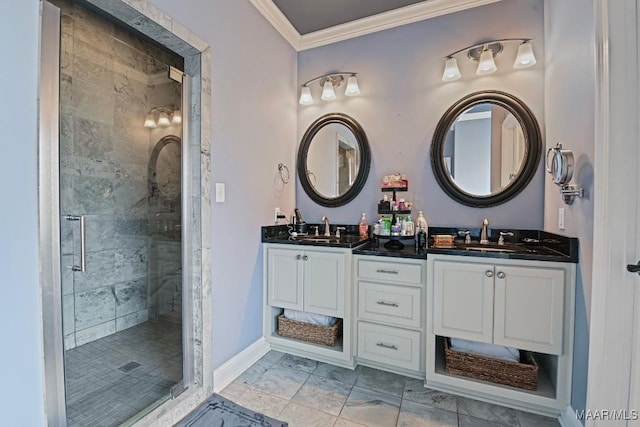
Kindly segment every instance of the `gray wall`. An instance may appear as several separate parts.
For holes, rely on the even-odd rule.
[[[584,199],[576,199],[572,205],[565,205],[560,198],[558,187],[547,178],[545,188],[545,217],[544,226],[546,230],[580,238],[580,259],[576,298],[576,315],[572,407],[576,410],[585,409],[586,403],[589,339],[589,322],[591,301],[593,254],[593,167],[595,136],[595,29],[592,0],[568,0],[560,2],[547,0],[545,4],[545,34],[547,53],[545,96],[546,138],[547,147],[552,147],[560,141],[564,148],[573,150],[575,161],[574,184],[585,189],[586,195]],[[558,230],[558,210],[562,206],[565,210],[565,230]]]
[[[277,165],[281,162],[287,165],[293,176],[296,146],[296,83],[297,79],[296,52],[273,28],[248,1],[227,1],[191,0],[185,3],[172,0],[151,0],[159,7],[210,44],[212,48],[212,182],[226,183],[226,203],[212,203],[212,260],[202,260],[207,265],[211,262],[213,295],[213,362],[215,368],[262,336],[262,255],[260,239],[260,226],[273,223],[275,206],[289,213],[294,209],[294,179],[285,186],[277,175]]]
[[[345,98],[342,86],[336,92],[339,99],[325,103],[319,99],[320,87],[313,82],[312,92],[316,101],[313,105],[298,107],[298,140],[315,118],[329,112],[341,112],[351,115],[363,126],[372,148],[372,165],[368,181],[359,196],[347,206],[330,209],[312,203],[298,184],[296,201],[307,221],[317,222],[324,213],[334,222],[356,224],[363,210],[369,219],[377,218],[377,203],[382,197],[379,187],[383,176],[395,172],[407,173],[410,189],[408,197],[413,198],[415,210],[424,210],[430,226],[458,225],[479,227],[484,216],[489,218],[492,227],[541,228],[543,223],[544,174],[542,166],[526,190],[513,200],[499,207],[480,209],[463,206],[449,198],[439,187],[431,171],[429,152],[432,136],[439,119],[447,108],[463,96],[478,90],[497,89],[514,94],[530,107],[544,130],[544,29],[543,0],[507,0],[495,4],[432,19],[301,52],[298,58],[298,84],[328,72],[343,71],[358,72],[361,96]],[[492,75],[479,77],[474,74],[474,63],[460,61],[463,78],[455,82],[442,83],[443,57],[452,52],[481,41],[512,37],[531,37],[538,63],[530,69],[514,71],[512,66],[515,55],[505,53],[495,59],[499,70]]]
[[[12,41],[4,46],[4,52],[11,61],[11,67],[3,67],[0,71],[0,91],[8,102],[3,102],[0,108],[5,139],[1,142],[2,152],[0,159],[0,183],[1,193],[6,203],[0,213],[0,223],[4,225],[0,247],[0,287],[7,302],[4,309],[0,311],[0,340],[4,350],[2,354],[2,379],[12,387],[2,387],[0,391],[0,410],[3,425],[44,425],[44,412],[42,362],[43,355],[40,292],[38,281],[38,174],[37,161],[38,121],[37,117],[39,46],[39,2],[34,0],[15,2],[4,1],[0,29],[0,38]]]

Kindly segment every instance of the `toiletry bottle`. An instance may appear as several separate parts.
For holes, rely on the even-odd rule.
[[[368,238],[368,232],[369,227],[366,218],[366,214],[363,212],[360,219],[359,226],[359,236],[364,239]]]
[[[423,214],[423,211],[419,211],[416,220],[415,225],[417,231],[419,228],[423,228],[424,232],[428,234],[428,224],[426,219]]]
[[[405,223],[406,235],[409,236],[413,236],[415,233],[415,226],[410,216],[407,216],[405,219]]]
[[[390,218],[385,216],[386,217],[383,217],[382,225],[383,223],[382,231],[381,235],[385,236],[389,236],[391,233],[391,220]]]
[[[422,225],[418,225],[418,231],[417,231],[415,239],[416,243],[416,249],[419,251],[423,250],[426,248],[427,236],[426,232],[424,229]]]

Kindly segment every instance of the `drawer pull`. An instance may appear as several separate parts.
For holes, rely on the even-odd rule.
[[[379,343],[376,343],[376,346],[396,351],[399,349],[394,345],[389,345],[381,342],[377,342]]]
[[[399,307],[398,303],[392,302],[388,302],[381,300],[376,303],[379,305],[391,307]]]
[[[392,274],[397,275],[399,274],[397,270],[393,270],[377,269],[376,271],[377,273]]]

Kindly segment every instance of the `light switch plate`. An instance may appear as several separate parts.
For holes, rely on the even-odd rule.
[[[558,228],[561,230],[565,230],[565,208],[559,208],[558,213]]]
[[[216,203],[221,203],[225,202],[225,184],[223,183],[216,183],[215,186],[215,199]]]

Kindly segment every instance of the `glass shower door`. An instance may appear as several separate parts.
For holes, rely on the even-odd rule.
[[[51,2],[61,8],[60,125],[60,213],[65,382],[68,425],[117,425],[140,416],[167,400],[181,383],[183,376],[182,316],[182,278],[181,189],[182,125],[181,121],[182,83],[169,78],[169,70],[174,66],[172,75],[181,76],[182,58],[165,51],[73,2],[59,0]]]

